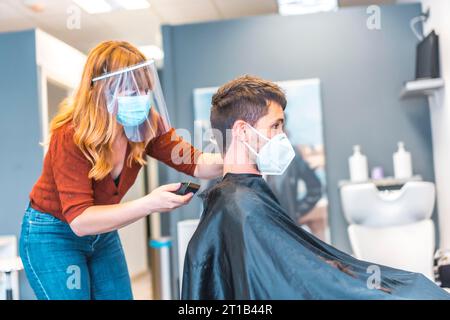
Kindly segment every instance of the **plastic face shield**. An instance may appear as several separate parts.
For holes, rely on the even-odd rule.
[[[156,68],[153,60],[152,60],[102,75],[93,79],[93,84],[99,86],[100,93],[97,105],[101,103],[100,97],[104,97],[107,109],[109,113],[115,116],[118,123],[123,126],[125,134],[130,141],[135,142],[146,142],[169,131],[171,127],[167,109]]]

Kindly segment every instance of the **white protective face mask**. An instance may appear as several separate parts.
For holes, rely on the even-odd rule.
[[[280,133],[269,139],[256,130],[256,129],[249,125],[250,128],[261,137],[267,141],[264,145],[258,152],[245,142],[244,143],[256,157],[256,163],[259,171],[264,175],[282,175],[295,157],[295,152],[288,138],[285,133]]]

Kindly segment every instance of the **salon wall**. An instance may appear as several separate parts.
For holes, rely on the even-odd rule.
[[[338,188],[338,181],[349,177],[347,161],[354,144],[360,144],[368,157],[370,166],[383,166],[386,175],[393,174],[392,155],[400,139],[405,142],[413,157],[415,173],[420,174],[428,181],[434,181],[432,149],[428,103],[425,98],[400,100],[399,96],[403,82],[414,78],[415,45],[417,41],[409,27],[409,20],[420,13],[421,9],[419,4],[381,6],[381,30],[369,30],[366,25],[369,16],[366,12],[367,7],[355,7],[328,13],[284,17],[276,15],[188,25],[163,27],[165,59],[164,64],[164,87],[173,122],[176,127],[193,130],[193,88],[218,86],[242,74],[252,74],[276,81],[313,78],[320,78],[321,84],[327,164],[331,232],[333,244],[346,251],[351,251],[346,230],[347,224],[342,214]],[[198,217],[200,208],[198,200],[187,208],[179,210],[173,215],[171,231],[175,234],[176,219]],[[169,169],[164,182],[185,179]]]
[[[450,250],[450,199],[449,195],[450,191],[450,145],[449,141],[450,137],[450,65],[450,1],[428,0],[422,1],[424,10],[428,8],[431,10],[430,18],[425,25],[424,29],[426,34],[435,29],[440,38],[441,75],[447,85],[442,89],[437,92],[436,99],[431,98],[430,105],[432,130],[434,151],[434,164],[436,172],[436,178],[440,227],[440,248],[446,250]]]
[[[423,27],[426,35],[433,29],[439,36],[441,76],[446,82],[446,87],[439,90],[436,95],[436,99],[430,98],[431,121],[434,151],[434,163],[436,179],[437,193],[437,203],[439,214],[440,228],[440,248],[446,250],[450,250],[450,197],[448,196],[450,192],[450,146],[449,142],[450,136],[450,97],[450,88],[448,84],[450,83],[450,1],[434,0],[421,0],[423,11],[430,10],[430,17]],[[401,2],[418,2],[418,0],[398,0]]]
[[[19,239],[21,221],[28,202],[28,193],[39,175],[42,163],[43,151],[39,144],[42,138],[40,124],[37,71],[35,44],[35,31],[26,31],[24,32],[6,33],[0,34],[0,129],[0,175],[1,179],[0,188],[0,235],[16,235]],[[21,299],[30,299],[35,298],[22,271],[20,277]]]

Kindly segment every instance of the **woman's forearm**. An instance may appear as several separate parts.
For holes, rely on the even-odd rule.
[[[220,154],[204,153],[198,158],[198,162],[194,172],[194,176],[201,179],[211,179],[219,177],[223,174],[223,160]]]
[[[181,195],[177,195],[173,193],[179,189],[181,183],[174,183],[161,186],[153,190],[150,194],[135,200],[123,203],[111,205],[98,205],[92,206],[87,209],[80,215],[73,220],[70,225],[75,234],[79,236],[94,235],[108,232],[119,229],[136,221],[144,217],[153,212],[167,212],[186,204],[192,199],[193,194]]]
[[[152,211],[145,204],[142,197],[135,200],[123,203],[111,205],[100,205],[92,206],[87,209],[80,215],[73,220],[70,225],[75,234],[79,236],[95,235],[116,230],[132,223],[146,216]]]

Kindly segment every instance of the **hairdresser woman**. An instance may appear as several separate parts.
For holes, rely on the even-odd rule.
[[[100,44],[91,51],[87,59],[80,85],[72,100],[64,102],[58,114],[51,122],[51,136],[41,176],[32,189],[30,196],[30,203],[23,220],[20,244],[20,253],[28,279],[38,299],[132,299],[130,279],[123,251],[117,230],[155,212],[167,212],[186,204],[192,199],[192,194],[181,196],[174,193],[179,187],[178,183],[161,186],[142,198],[120,204],[121,199],[134,183],[147,155],[157,159],[181,172],[204,179],[220,176],[222,168],[213,155],[200,152],[178,136],[170,126],[155,67],[133,46],[125,42],[109,41]]]

